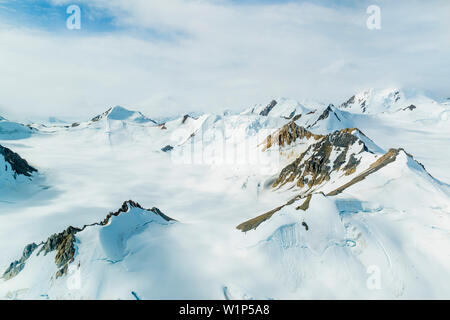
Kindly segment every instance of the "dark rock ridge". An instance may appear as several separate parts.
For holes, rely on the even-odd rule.
[[[348,108],[355,103],[356,99],[356,96],[354,95],[348,100],[340,105],[340,108]],[[363,113],[365,113],[367,110],[367,104],[366,100],[360,98],[357,102],[359,105]]]
[[[413,105],[411,105],[407,107],[403,108],[403,111],[409,110],[412,111],[417,108],[416,107],[416,106],[412,104]]]
[[[182,124],[184,124],[187,120],[187,119],[191,117],[188,115],[184,115],[182,120]]]
[[[330,104],[322,113],[316,121],[312,124],[307,126],[308,129],[313,128],[317,123],[330,117],[330,116],[334,116],[340,123],[341,120],[334,110],[333,111],[334,105],[332,104]]]
[[[343,108],[347,108],[351,105],[355,103],[355,100],[356,98],[354,94],[353,96],[346,101],[347,102],[342,103],[340,107]]]
[[[188,115],[190,114],[185,114],[187,115],[184,115],[182,120],[182,124],[185,124],[188,119],[198,120],[198,117],[192,116]]]
[[[168,152],[174,149],[171,145],[167,145],[161,149],[161,151],[166,152]]]
[[[277,105],[277,101],[273,100],[260,112],[260,114],[258,115],[264,116],[268,116],[268,115],[273,108]]]
[[[23,269],[27,260],[36,249],[40,248],[37,255],[44,254],[44,256],[51,252],[56,251],[55,263],[58,268],[58,270],[54,277],[58,278],[66,274],[67,274],[69,264],[73,262],[75,257],[76,249],[75,245],[76,241],[75,235],[88,227],[97,225],[100,226],[104,226],[108,224],[112,216],[119,216],[120,214],[128,212],[132,207],[152,212],[161,217],[166,221],[175,221],[175,220],[167,216],[157,208],[147,209],[143,208],[139,203],[138,203],[131,200],[124,202],[119,210],[108,214],[103,221],[83,226],[82,228],[78,228],[70,226],[62,232],[51,236],[45,241],[39,244],[32,243],[26,246],[20,259],[11,263],[7,269],[3,274],[2,278],[8,280],[18,275]]]
[[[112,108],[109,108],[108,110],[99,115],[98,115],[91,119],[92,122],[97,122],[104,118],[111,112]]]
[[[11,150],[0,145],[0,154],[4,157],[6,162],[8,162],[11,166],[11,167],[14,172],[14,177],[15,179],[17,175],[23,175],[29,177],[31,177],[32,173],[37,171],[36,169],[29,165],[27,161],[19,156],[18,154],[12,151]]]

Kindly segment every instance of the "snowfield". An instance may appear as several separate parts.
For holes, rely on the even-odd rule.
[[[35,169],[29,176],[17,173],[6,156],[0,154],[0,251],[0,299],[419,299],[450,299],[450,185],[450,106],[417,93],[395,89],[363,91],[342,104],[305,103],[279,98],[265,105],[254,106],[238,114],[185,116],[159,123],[138,112],[115,106],[91,120],[70,124],[62,122],[27,126],[0,119],[0,145],[16,153]]]

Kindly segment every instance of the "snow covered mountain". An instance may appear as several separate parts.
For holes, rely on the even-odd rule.
[[[379,113],[392,111],[396,111],[401,108],[404,103],[405,99],[405,94],[400,90],[396,88],[393,89],[390,88],[381,90],[369,89],[359,93],[353,96],[341,105],[340,108],[348,110],[354,113],[360,113],[375,114]]]
[[[0,171],[0,190],[7,191],[15,184],[19,184],[31,180],[33,174],[38,171],[29,165],[27,161],[22,158],[16,153],[9,149],[0,145],[0,168],[3,168]]]
[[[104,113],[93,118],[90,122],[96,122],[100,121],[104,119],[106,120],[110,120],[127,121],[139,123],[146,123],[151,122],[156,124],[156,122],[149,118],[148,118],[141,113],[136,111],[131,111],[127,109],[120,106],[116,106],[109,109]]]
[[[438,125],[445,121],[447,126],[450,113],[450,109],[448,105],[436,101],[422,93],[414,90],[390,89],[377,90],[373,89],[368,89],[353,96],[338,107],[341,109],[356,114],[378,115],[384,117],[389,117],[398,121],[410,122],[427,125]]]
[[[359,292],[359,298],[436,298],[448,296],[448,286],[440,280],[449,278],[450,257],[442,254],[442,248],[448,248],[448,239],[450,196],[448,187],[430,176],[422,166],[402,149],[389,151],[370,165],[370,167],[337,188],[324,188],[300,194],[283,205],[238,225],[239,230],[246,232],[245,240],[249,251],[266,256],[265,268],[272,270],[287,287],[293,290],[302,289],[298,297],[307,298],[355,298],[354,292]],[[374,273],[380,276],[379,282],[370,283],[367,273]]]
[[[27,138],[31,136],[32,135],[34,131],[33,129],[29,127],[16,122],[9,121],[2,117],[0,117],[0,140],[15,140]]]
[[[49,187],[32,194],[26,202],[8,201],[8,192],[0,201],[0,274],[0,299],[215,299],[384,298],[449,298],[450,264],[449,248],[450,202],[448,136],[448,105],[409,91],[387,89],[362,92],[338,107],[332,104],[304,103],[278,98],[236,114],[229,113],[193,115],[187,114],[157,123],[139,112],[116,106],[86,122],[39,127],[40,133],[6,144],[22,154],[44,173]],[[25,161],[10,151],[3,151],[6,181],[29,180],[37,173]],[[161,207],[173,220],[156,208],[147,210],[136,202],[126,201],[116,213],[104,214],[117,206],[117,199],[131,199]],[[14,241],[9,241],[12,230],[27,230],[15,233]]]
[[[264,116],[276,117],[280,117],[288,119],[292,119],[296,115],[305,114],[311,111],[311,108],[308,107],[295,100],[284,98],[279,98],[272,100],[268,105],[256,105],[248,109],[240,114],[250,114]]]
[[[301,144],[308,147],[301,150],[297,149],[295,153],[297,158],[283,169],[277,178],[273,183],[272,187],[294,189],[302,194],[327,190],[336,186],[342,185],[356,176],[369,169],[374,162],[378,160],[382,154],[383,150],[377,146],[359,130],[354,128],[339,130],[327,135],[314,135],[314,143]],[[312,134],[300,127],[294,127],[296,131],[303,132],[304,137],[312,136]],[[291,144],[298,145],[297,140],[293,140]]]
[[[51,296],[65,298],[69,297],[65,291],[66,287],[66,279],[61,279],[68,276],[79,277],[90,281],[90,290],[84,291],[84,296],[72,296],[72,298],[94,297],[101,298],[108,297],[108,289],[99,292],[102,278],[111,277],[125,281],[132,265],[135,265],[133,272],[145,272],[139,262],[143,258],[149,259],[157,245],[157,241],[174,220],[166,216],[158,208],[144,209],[139,204],[130,200],[125,202],[118,211],[109,213],[104,220],[78,228],[70,226],[62,232],[51,236],[46,240],[38,244],[32,243],[26,246],[20,259],[12,262],[2,276],[3,279],[8,280],[7,285],[0,290],[8,290],[8,287],[24,285],[32,287],[23,298],[46,297]],[[138,256],[129,254],[143,246],[140,241],[134,241],[137,237],[146,238],[146,252],[140,251]],[[131,298],[134,291],[122,292],[124,288],[115,292],[114,296],[124,298]],[[105,267],[119,262],[128,264],[128,271]]]

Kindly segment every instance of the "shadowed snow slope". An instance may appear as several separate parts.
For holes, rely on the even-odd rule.
[[[39,244],[33,243],[25,247],[23,255],[19,260],[12,262],[8,268],[3,274],[5,285],[1,287],[3,297],[10,288],[24,287],[29,288],[20,298],[31,298],[43,295],[53,298],[130,298],[131,291],[136,288],[130,287],[128,291],[123,285],[131,271],[144,273],[144,266],[137,263],[143,256],[147,259],[157,256],[151,250],[158,250],[158,242],[164,238],[164,231],[174,220],[163,214],[159,209],[155,208],[148,210],[133,201],[126,201],[117,212],[110,213],[103,221],[78,228],[70,227],[58,234],[54,234],[45,241]],[[78,277],[87,282],[83,289],[76,291],[76,296],[72,296],[70,284],[66,280],[71,277]],[[101,289],[103,279],[107,277],[121,281],[118,285],[120,289],[111,291],[107,288]],[[138,235],[147,239],[145,242],[133,241]]]
[[[18,123],[9,121],[1,117],[0,118],[0,140],[14,140],[23,139],[27,138],[31,136],[33,132],[33,129]]]

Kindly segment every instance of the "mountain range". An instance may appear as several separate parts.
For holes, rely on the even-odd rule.
[[[139,112],[116,106],[88,120],[69,124],[55,120],[49,124],[21,124],[0,118],[0,168],[6,168],[0,175],[1,205],[0,226],[0,299],[165,299],[386,299],[449,298],[450,264],[450,176],[449,171],[450,103],[438,101],[414,91],[390,88],[381,90],[368,89],[338,103],[299,102],[291,99],[277,98],[236,113],[184,115],[160,123]]]

